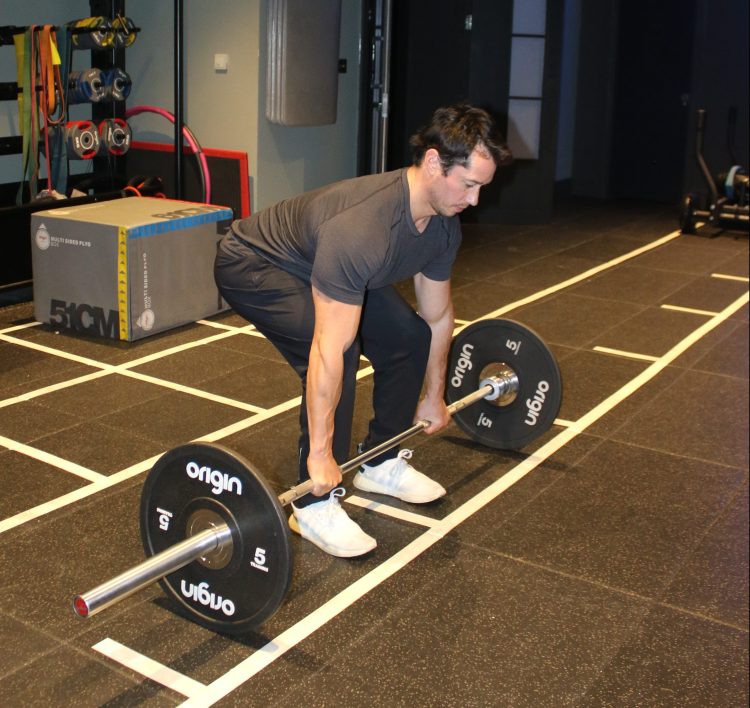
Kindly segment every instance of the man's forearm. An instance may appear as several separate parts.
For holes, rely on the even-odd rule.
[[[324,357],[314,341],[310,356],[307,377],[306,399],[310,445],[310,456],[320,459],[330,456],[332,450],[335,412],[342,391],[343,358],[337,358],[332,356]]]
[[[434,400],[442,400],[444,393],[446,371],[448,356],[452,339],[454,326],[454,316],[452,307],[448,307],[440,318],[434,322],[428,322],[432,332],[432,336],[424,386],[425,397]]]
[[[313,287],[316,321],[308,364],[306,392],[311,459],[322,460],[332,458],[335,412],[341,396],[344,365],[344,353],[352,343],[356,334],[361,312],[361,307],[336,302]]]

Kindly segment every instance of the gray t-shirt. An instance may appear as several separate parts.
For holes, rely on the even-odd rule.
[[[459,217],[433,216],[421,235],[416,229],[409,207],[409,189],[405,168],[400,170],[344,180],[278,203],[232,225],[234,233],[259,251],[272,263],[312,284],[319,290],[335,300],[350,304],[361,304],[366,290],[384,287],[421,273],[433,280],[448,280],[461,238]]]

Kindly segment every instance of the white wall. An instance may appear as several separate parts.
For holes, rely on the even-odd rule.
[[[272,125],[265,118],[265,90],[266,0],[184,0],[184,120],[204,147],[242,151],[248,153],[252,210],[256,210],[295,193],[356,174],[359,79],[359,44],[361,0],[342,0],[341,57],[348,60],[348,73],[340,75],[338,117],[336,125],[311,128],[294,128]],[[126,12],[142,30],[134,44],[126,50],[126,68],[134,83],[127,105],[154,105],[173,111],[174,82],[173,61],[173,3],[162,0],[127,0]],[[49,23],[60,24],[89,15],[89,3],[81,0],[52,1],[2,0],[2,23],[20,25]],[[173,125],[157,115],[143,114],[130,119],[135,139],[172,142],[174,134]],[[0,135],[18,134],[16,105],[0,103]],[[0,160],[0,182],[17,181],[20,177],[20,156],[9,156]],[[15,59],[12,46],[0,48],[1,81],[15,81]],[[229,54],[229,67],[226,73],[214,71],[214,54]],[[88,52],[75,52],[75,62],[88,61]]]

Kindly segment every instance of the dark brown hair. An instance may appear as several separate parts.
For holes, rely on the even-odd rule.
[[[427,150],[434,148],[439,154],[444,173],[457,164],[465,166],[474,148],[486,151],[498,167],[510,164],[513,160],[512,154],[490,114],[485,110],[466,103],[461,103],[450,106],[438,108],[434,113],[430,123],[420,128],[409,140],[412,151],[413,164],[420,165]]]

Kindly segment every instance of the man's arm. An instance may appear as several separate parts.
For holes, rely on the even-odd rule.
[[[425,419],[431,421],[431,425],[424,430],[429,434],[439,431],[448,425],[450,418],[443,398],[447,363],[454,327],[454,314],[451,296],[450,280],[438,281],[430,279],[418,273],[414,278],[414,282],[419,314],[425,320],[432,330],[432,337],[424,387],[424,396],[418,405],[416,416],[417,420]]]
[[[351,345],[356,335],[361,316],[361,306],[342,303],[332,299],[313,287],[312,291],[315,310],[315,325],[307,375],[307,388],[306,393],[310,443],[310,453],[307,460],[309,474],[314,484],[313,494],[320,496],[334,488],[341,480],[340,468],[334,459],[332,450],[335,410],[340,398],[342,387],[344,353]]]

